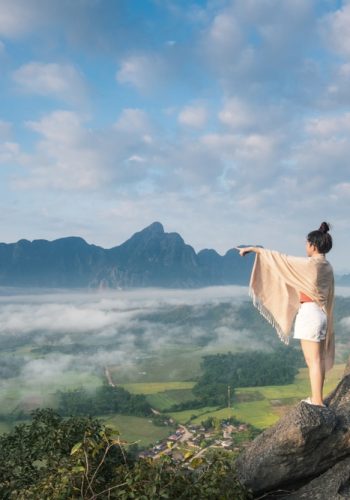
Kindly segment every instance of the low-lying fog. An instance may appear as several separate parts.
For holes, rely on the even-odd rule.
[[[86,384],[97,385],[103,380],[105,367],[117,370],[119,380],[141,380],[155,381],[165,374],[159,367],[168,363],[167,381],[185,374],[190,379],[197,375],[201,356],[209,352],[267,348],[266,339],[271,337],[271,342],[275,342],[277,337],[265,322],[255,323],[247,287],[226,286],[186,290],[147,289],[86,292],[0,289],[0,403],[9,408],[14,407],[26,395],[31,394],[34,398],[42,388],[72,387]],[[350,289],[338,288],[337,295],[350,296]],[[345,329],[350,329],[349,317],[341,319]],[[186,368],[177,369],[181,364],[181,358]],[[265,335],[256,332],[261,328]]]

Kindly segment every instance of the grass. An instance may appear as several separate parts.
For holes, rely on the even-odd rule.
[[[191,380],[200,374],[200,364],[202,361],[203,351],[203,347],[181,345],[181,347],[175,347],[164,349],[160,352],[155,353],[151,352],[147,358],[140,361],[136,370],[127,374],[120,370],[120,366],[111,366],[109,367],[114,383],[121,385],[125,383],[134,382],[155,382],[162,381],[167,382],[183,380]]]
[[[133,394],[145,394],[145,395],[158,393],[171,390],[190,389],[194,386],[195,382],[189,382],[174,381],[170,382],[166,382],[136,383],[121,384],[121,386]]]
[[[204,420],[210,417],[216,417],[220,420],[225,418],[234,417],[244,422],[249,423],[261,429],[268,427],[275,423],[278,419],[279,415],[271,409],[271,405],[268,400],[264,399],[265,400],[235,404],[232,408],[226,408],[218,409],[214,407],[208,407],[177,412],[171,412],[170,415],[178,422],[184,424],[188,423],[191,419],[190,423],[199,424]],[[197,418],[190,419],[194,414]]]
[[[122,384],[122,387],[134,394],[145,394],[148,402],[155,409],[162,411],[176,404],[193,399],[192,388],[195,382],[182,382],[179,381],[175,382],[159,382]]]
[[[188,423],[194,414],[197,418],[202,416],[204,417],[200,419],[203,420],[208,417],[206,416],[213,413],[217,410],[217,407],[202,407],[204,408],[186,410],[175,412],[169,412],[168,414],[178,422],[183,424]]]
[[[114,415],[112,416],[98,417],[106,424],[111,427],[118,430],[121,434],[121,438],[129,442],[138,441],[139,446],[146,446],[157,441],[165,438],[172,432],[174,428],[167,426],[155,426],[149,418],[120,415]]]
[[[269,400],[281,400],[289,398],[296,398],[301,399],[308,396],[310,392],[308,374],[307,368],[301,368],[298,373],[293,384],[278,386],[249,387],[236,389],[237,394],[243,394],[247,393],[258,392]],[[324,394],[327,395],[330,391],[334,389],[337,384],[342,377],[345,366],[344,364],[334,366],[327,376],[324,389]]]
[[[171,412],[171,416],[180,423],[187,423],[191,418],[193,414],[197,416],[191,422],[195,424],[199,424],[208,417],[215,417],[222,419],[233,416],[238,419],[244,422],[249,423],[259,428],[264,429],[273,425],[288,408],[310,393],[309,385],[308,372],[306,368],[301,368],[293,384],[282,386],[269,386],[241,388],[236,390],[237,394],[244,395],[256,395],[257,399],[252,401],[241,402],[233,403],[232,408],[228,408],[218,409],[209,407],[178,412]],[[342,376],[345,366],[344,364],[336,365],[329,373],[325,385],[325,395],[335,388]]]
[[[146,396],[147,400],[152,407],[158,410],[163,411],[167,409],[176,404],[195,399],[191,389],[179,389],[177,390],[169,390],[154,394],[149,394]]]

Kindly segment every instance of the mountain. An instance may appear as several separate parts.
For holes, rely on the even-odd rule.
[[[120,245],[109,249],[89,244],[84,239],[77,237],[62,238],[53,241],[41,240],[28,241],[23,239],[11,244],[0,243],[0,286],[25,286],[78,288],[117,287],[192,287],[233,284],[248,285],[253,259],[251,255],[241,258],[237,252],[231,249],[224,256],[220,256],[214,249],[204,249],[197,253],[178,233],[166,233],[161,223],[154,222]]]
[[[350,274],[345,274],[343,275],[338,275],[335,276],[336,282],[338,286],[350,286]]]

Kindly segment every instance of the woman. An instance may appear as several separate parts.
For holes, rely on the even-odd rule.
[[[323,389],[325,374],[334,364],[334,342],[333,319],[334,295],[334,277],[332,267],[325,257],[332,247],[332,238],[329,232],[329,225],[324,221],[318,230],[312,231],[307,235],[306,248],[307,258],[289,256],[278,252],[256,247],[237,248],[242,256],[250,252],[255,252],[256,256],[250,282],[250,294],[253,298],[253,302],[263,316],[274,326],[282,341],[288,344],[294,319],[295,319],[294,338],[300,339],[302,349],[309,372],[311,391],[311,397],[303,401],[312,404],[323,406]]]

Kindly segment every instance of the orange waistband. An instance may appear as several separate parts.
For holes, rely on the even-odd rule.
[[[300,292],[300,303],[309,302],[314,302],[313,299],[312,299],[308,296],[302,292]]]

